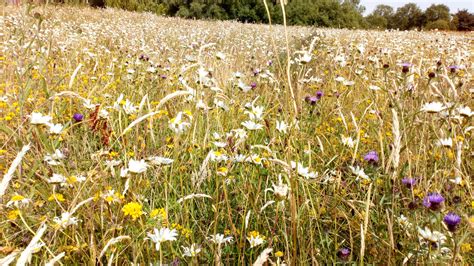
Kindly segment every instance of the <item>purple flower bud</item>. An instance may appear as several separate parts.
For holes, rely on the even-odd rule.
[[[411,63],[403,63],[399,65],[402,66],[402,72],[404,73],[408,73],[409,71],[409,67],[413,66],[412,65]]]
[[[252,90],[253,89],[257,87],[257,83],[255,82],[251,82],[250,87],[251,85]]]
[[[82,121],[84,117],[83,115],[79,113],[75,113],[73,116],[74,121],[76,122],[80,122]]]
[[[441,205],[444,200],[443,196],[441,194],[437,193],[428,193],[428,196],[424,198],[423,203],[424,206],[432,210],[437,210],[441,208]]]
[[[323,91],[317,91],[316,94],[316,98],[318,98],[318,100],[321,99],[324,94]]]
[[[346,248],[341,248],[338,252],[338,254],[337,252],[339,258],[343,260],[347,260],[349,258],[350,254],[350,249]]]
[[[407,177],[406,177],[402,179],[402,183],[408,188],[412,188],[416,183],[416,179]]]
[[[449,212],[444,218],[443,220],[444,222],[447,226],[449,230],[450,231],[452,232],[456,231],[457,227],[461,221],[461,217],[456,214],[452,212]]]
[[[376,151],[371,151],[369,152],[364,156],[364,160],[368,162],[368,163],[375,164],[377,163],[379,159],[378,155]]]
[[[449,69],[451,73],[455,73],[457,70],[462,68],[461,66],[457,65],[452,65],[447,68]]]
[[[306,96],[305,99],[305,101],[312,105],[315,105],[319,99],[317,96]]]

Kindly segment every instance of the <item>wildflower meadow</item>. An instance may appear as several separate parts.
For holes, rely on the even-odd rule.
[[[384,265],[474,265],[474,200],[471,179],[473,175],[474,34],[470,32],[414,31],[373,31],[240,23],[233,21],[188,20],[105,8],[23,5],[2,7],[0,57],[0,265],[331,265],[335,264]]]

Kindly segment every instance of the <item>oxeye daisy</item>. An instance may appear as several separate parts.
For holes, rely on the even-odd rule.
[[[149,239],[155,243],[155,247],[156,251],[160,251],[161,243],[168,241],[175,241],[177,236],[178,236],[178,232],[174,229],[170,229],[166,227],[162,228],[158,229],[154,228],[152,232],[148,232],[147,235],[148,237],[145,239]]]
[[[10,201],[7,202],[6,207],[11,207],[12,205],[16,207],[17,208],[21,208],[27,206],[31,201],[31,199],[30,199],[18,194],[15,195],[10,198]]]
[[[30,116],[30,123],[34,125],[49,125],[52,118],[51,116],[41,114],[41,113],[36,112],[32,112]]]

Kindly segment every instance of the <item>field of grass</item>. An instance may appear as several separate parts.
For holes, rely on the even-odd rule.
[[[56,265],[150,265],[250,265],[303,265],[352,264],[396,265],[434,264],[473,265],[474,202],[471,179],[473,175],[474,41],[473,33],[360,31],[242,24],[234,22],[192,21],[116,10],[62,7],[1,8],[0,161],[0,265]]]

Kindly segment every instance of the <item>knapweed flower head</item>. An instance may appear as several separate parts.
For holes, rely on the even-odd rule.
[[[323,91],[317,91],[315,97],[316,95],[316,97],[319,101],[323,96],[324,95]]]
[[[85,116],[79,113],[75,113],[73,116],[73,120],[76,122],[80,122],[83,121],[84,117]]]
[[[444,200],[444,198],[441,194],[437,193],[428,193],[428,195],[424,198],[423,203],[424,206],[432,210],[437,210],[441,208],[441,205]]]
[[[142,206],[140,203],[136,202],[129,202],[131,203],[127,203],[122,209],[122,213],[123,212],[125,216],[129,216],[132,217],[133,220],[135,220],[145,213],[142,210]]]
[[[368,163],[375,164],[379,161],[379,159],[378,155],[376,151],[372,151],[368,152],[364,157],[364,160],[368,162]]]
[[[337,254],[338,256],[341,260],[347,260],[349,258],[350,254],[351,253],[349,248],[341,248],[341,250],[340,248]]]
[[[416,179],[408,177],[406,177],[402,179],[402,183],[408,188],[413,188],[416,183]]]
[[[405,73],[409,72],[409,68],[413,65],[411,63],[403,62],[405,63],[401,63],[400,66],[402,66],[402,72]]]
[[[318,102],[320,98],[316,97],[318,96],[313,95],[313,96],[310,95],[305,97],[305,101],[311,105],[315,105]]]
[[[450,213],[446,214],[443,220],[443,221],[446,225],[447,226],[449,231],[453,232],[457,230],[457,228],[461,221],[461,217],[456,214],[452,212],[448,212]]]
[[[454,73],[458,70],[463,68],[463,66],[457,65],[450,65],[452,66],[448,66],[448,70],[449,69],[451,73]]]

